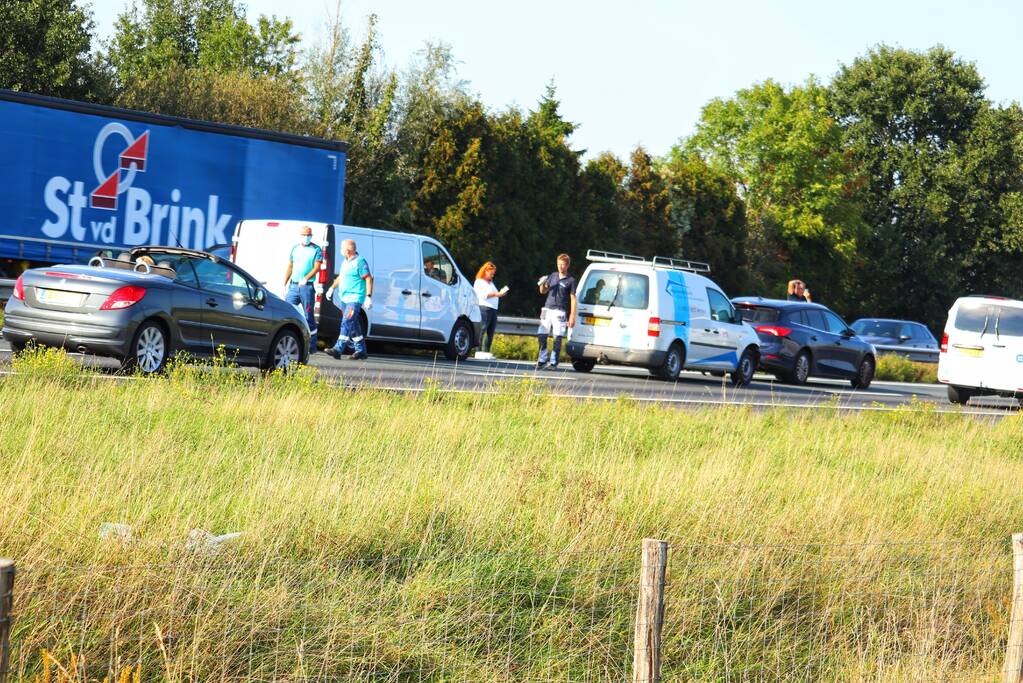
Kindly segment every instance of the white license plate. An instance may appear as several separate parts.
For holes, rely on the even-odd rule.
[[[586,317],[584,319],[584,324],[596,326],[607,326],[611,324],[611,320],[606,318]]]
[[[39,288],[37,291],[37,298],[41,301],[46,303],[67,306],[81,306],[84,295],[78,292],[73,292],[61,290],[43,289]]]
[[[982,357],[983,353],[983,349],[957,347],[958,352],[962,355],[970,357]]]

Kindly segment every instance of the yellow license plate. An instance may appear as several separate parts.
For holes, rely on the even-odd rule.
[[[970,357],[980,357],[984,354],[982,349],[968,348],[959,348],[958,350],[960,354]]]
[[[605,326],[609,325],[611,321],[605,318],[587,317],[584,320],[584,324],[598,326]]]
[[[80,306],[83,297],[82,293],[59,290],[43,289],[41,288],[37,290],[37,296],[39,300],[48,303],[70,306]]]

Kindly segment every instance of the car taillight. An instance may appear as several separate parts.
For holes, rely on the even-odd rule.
[[[321,284],[326,284],[328,280],[328,260],[325,256],[322,261],[320,270],[318,276],[318,282]]]
[[[948,350],[948,343],[949,337],[947,333],[943,333],[943,335],[940,346],[940,352],[945,354]]]
[[[14,298],[24,301],[25,297],[24,292],[23,277],[19,276],[16,281],[14,287],[13,294]]]
[[[100,310],[117,310],[126,308],[135,304],[145,296],[147,290],[143,287],[137,286],[124,286],[112,292],[100,307]]]
[[[792,331],[790,328],[772,325],[760,325],[754,327],[756,332],[771,335],[778,337],[786,337],[790,335]]]
[[[659,337],[660,334],[661,320],[659,317],[651,317],[648,322],[648,336],[653,337]]]

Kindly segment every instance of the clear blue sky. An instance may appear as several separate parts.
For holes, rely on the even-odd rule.
[[[356,39],[364,34],[366,16],[376,12],[386,64],[402,70],[427,40],[449,43],[459,64],[459,74],[488,107],[500,110],[511,104],[533,107],[550,79],[555,79],[565,118],[581,125],[571,142],[590,156],[606,149],[624,157],[639,143],[653,154],[664,154],[678,138],[691,133],[703,105],[714,97],[725,97],[750,84],[770,78],[786,84],[803,82],[811,73],[827,82],[839,67],[881,42],[916,50],[942,43],[962,58],[975,63],[988,84],[987,97],[999,103],[1023,100],[1023,1],[964,0],[827,2],[644,0],[613,2],[602,0],[521,0],[503,3],[484,0],[344,0],[341,19]],[[309,44],[323,39],[325,22],[335,5],[334,0],[247,0],[250,20],[261,14],[288,15]],[[115,18],[130,0],[92,0],[98,35],[109,36]]]

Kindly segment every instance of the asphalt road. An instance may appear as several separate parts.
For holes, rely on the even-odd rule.
[[[365,386],[404,391],[418,391],[431,387],[447,391],[500,392],[503,383],[532,380],[539,383],[549,395],[580,398],[609,399],[628,396],[637,400],[688,406],[743,404],[760,408],[775,407],[813,407],[856,411],[889,409],[900,406],[921,409],[926,404],[932,404],[929,409],[980,414],[1001,415],[1018,408],[1018,403],[1010,399],[975,399],[964,409],[949,405],[945,387],[939,385],[874,382],[868,390],[855,390],[845,381],[811,379],[805,386],[794,386],[775,381],[773,377],[759,374],[748,387],[736,388],[725,380],[695,372],[684,372],[677,382],[670,383],[653,379],[643,369],[599,366],[590,373],[578,373],[568,365],[553,371],[536,371],[529,362],[469,360],[461,363],[449,362],[440,354],[410,354],[388,349],[382,352],[378,350],[367,360],[334,359],[321,352],[314,355],[310,361],[325,377],[348,386]],[[90,356],[79,356],[84,364],[108,372],[117,368],[116,361]],[[9,373],[10,347],[0,340],[0,372]]]

